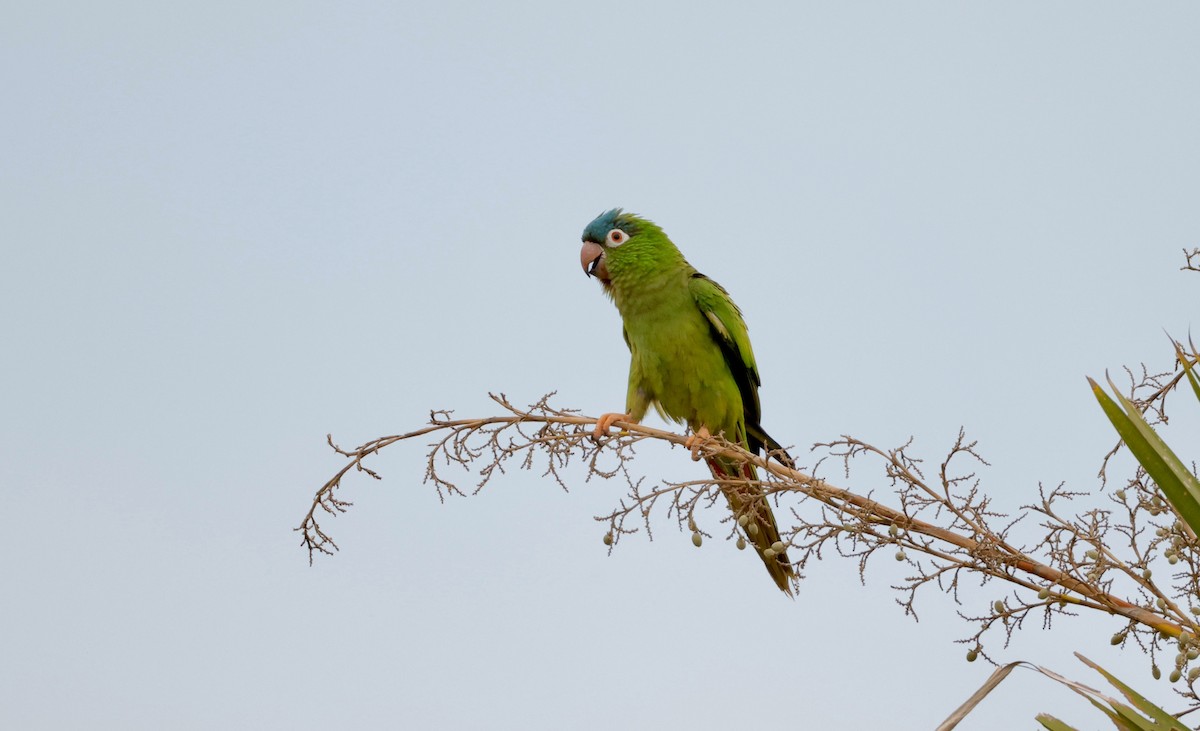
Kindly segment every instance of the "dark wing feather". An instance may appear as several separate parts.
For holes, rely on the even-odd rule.
[[[780,455],[785,464],[792,465],[791,459],[777,442],[766,433],[761,426],[761,407],[757,391],[761,383],[749,340],[748,331],[740,310],[721,286],[704,275],[697,272],[692,274],[689,287],[694,299],[708,321],[714,339],[720,347],[727,365],[736,382],[742,399],[748,451],[758,454],[765,448]]]

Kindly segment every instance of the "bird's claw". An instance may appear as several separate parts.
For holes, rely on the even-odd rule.
[[[691,452],[691,457],[693,461],[699,461],[701,458],[701,452],[711,438],[711,434],[705,425],[700,428],[686,438],[684,446]]]
[[[625,413],[605,413],[600,416],[592,434],[593,439],[598,440],[609,431],[613,424],[618,421],[629,421],[631,418],[631,414]]]

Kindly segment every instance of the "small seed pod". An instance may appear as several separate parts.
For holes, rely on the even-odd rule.
[[[609,546],[613,545],[614,539],[613,533],[609,532],[604,535],[603,540],[604,545]]]
[[[1156,664],[1152,666],[1152,677],[1156,680],[1161,679],[1161,671]]]
[[[768,559],[772,559],[776,556],[776,552],[771,548],[768,548],[763,551],[763,556]]]
[[[1179,560],[1177,555],[1173,554],[1168,557],[1168,562],[1171,566],[1177,564]]]
[[[1050,594],[1050,590],[1048,588],[1044,588],[1039,591],[1038,596],[1039,600],[1045,600],[1049,598]]]
[[[702,545],[703,539],[699,532],[694,532],[692,535],[692,542],[694,546],[699,547]]]
[[[744,538],[739,536],[735,545],[738,550],[744,550],[747,544]]]
[[[889,525],[888,531],[890,536],[894,538],[899,535],[899,527],[895,522]]]
[[[744,514],[739,517],[737,522],[740,527],[746,527],[749,521],[749,516]]]
[[[1095,560],[1099,559],[1099,553],[1095,549],[1091,550],[1088,550],[1085,554],[1086,557],[1092,560]]]
[[[905,552],[902,548],[895,553],[895,561],[904,561],[907,557]]]
[[[1124,489],[1120,489],[1115,492],[1117,498],[1123,501],[1126,499],[1126,493]]]
[[[1156,536],[1162,537],[1166,537],[1169,533],[1168,529],[1161,527],[1155,530]]]
[[[1110,645],[1120,645],[1125,640],[1126,636],[1122,631],[1113,635],[1110,640]]]
[[[1152,573],[1151,569],[1148,568],[1143,570],[1142,575],[1143,579],[1147,581],[1151,580]]]
[[[759,532],[759,528],[757,524],[751,523],[748,527],[748,531],[752,536],[756,536]]]
[[[975,662],[978,657],[978,652],[976,649],[972,649],[967,652],[966,657],[967,662]]]
[[[1189,683],[1195,682],[1200,676],[1200,667],[1197,667],[1190,670],[1187,677]]]
[[[782,541],[776,541],[772,544],[771,548],[777,552],[775,553],[782,553],[784,550],[784,545]]]
[[[1188,649],[1186,654],[1189,661],[1197,659],[1200,655],[1200,650],[1194,647]]]
[[[1174,683],[1180,680],[1182,676],[1180,671],[1176,669],[1172,671],[1168,677],[1169,682]]]
[[[994,610],[998,613],[1002,614],[1007,611],[1007,607],[1002,600],[996,600],[993,605]]]
[[[1156,599],[1156,603],[1157,607],[1161,610],[1166,608],[1166,601],[1160,597]]]

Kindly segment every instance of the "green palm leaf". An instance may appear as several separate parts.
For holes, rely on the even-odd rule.
[[[1178,342],[1174,342],[1177,358],[1184,370],[1195,395],[1200,401],[1200,382],[1194,372],[1196,363],[1184,352]],[[1195,351],[1195,346],[1191,345],[1193,351]]]
[[[1131,452],[1193,531],[1200,531],[1200,482],[1158,435],[1134,405],[1120,393],[1109,378],[1109,384],[1117,400],[1109,396],[1093,379],[1089,378],[1093,391],[1103,410]],[[1200,398],[1200,384],[1193,382]],[[1193,378],[1189,368],[1189,378]]]

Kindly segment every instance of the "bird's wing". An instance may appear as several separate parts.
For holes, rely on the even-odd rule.
[[[743,409],[749,445],[753,452],[762,445],[762,440],[751,435],[751,430],[757,430],[760,418],[760,405],[758,394],[760,380],[749,339],[748,331],[740,311],[728,294],[720,285],[700,273],[694,273],[689,282],[689,289],[697,306],[707,319],[713,339],[720,347],[729,370],[736,382],[743,401]]]
[[[725,290],[717,283],[697,271],[690,279],[689,288],[697,306],[709,321],[711,335],[720,347],[730,371],[736,382],[742,398],[747,450],[757,454],[764,448],[773,453],[786,465],[793,466],[792,459],[777,441],[767,434],[761,425],[761,409],[758,392],[761,382],[750,343],[747,327],[739,309]]]

